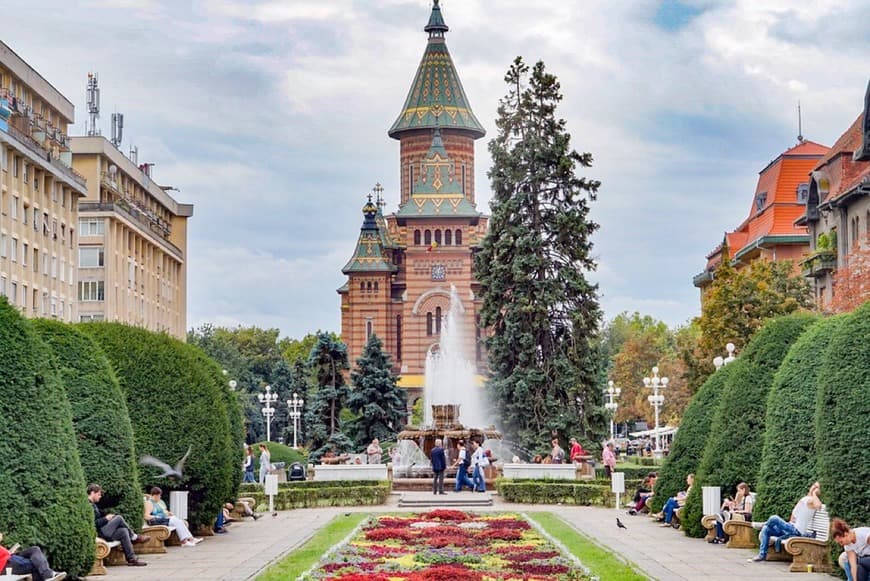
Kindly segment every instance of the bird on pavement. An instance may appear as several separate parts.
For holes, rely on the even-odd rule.
[[[627,530],[627,528],[621,521],[617,516],[616,519],[616,523],[618,528]]]
[[[183,467],[191,451],[191,447],[189,447],[186,453],[178,462],[175,467],[171,467],[164,462],[150,455],[143,455],[140,459],[140,464],[159,468],[165,471],[157,477],[175,479],[181,479]]]

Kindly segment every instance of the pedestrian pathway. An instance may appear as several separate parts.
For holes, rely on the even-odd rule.
[[[554,512],[595,542],[632,562],[653,579],[664,581],[722,581],[729,580],[762,581],[795,580],[785,563],[750,563],[745,560],[755,555],[751,550],[727,549],[722,545],[712,545],[697,539],[690,539],[670,528],[661,528],[646,516],[630,517],[623,511],[593,507],[512,504],[503,502],[497,494],[492,494],[494,506],[474,508],[478,511]],[[379,512],[412,510],[398,508],[399,495],[394,493],[383,507],[343,507],[293,510],[279,512],[277,517],[266,516],[255,522],[249,520],[232,524],[228,534],[209,537],[194,548],[172,547],[166,554],[142,556],[149,566],[140,568],[119,566],[109,567],[107,577],[90,577],[107,581],[155,581],[177,579],[204,581],[241,581],[253,579],[264,570],[297,548],[334,517],[353,512]],[[615,521],[616,515],[622,519],[628,529],[618,529]],[[815,573],[816,577],[801,575],[802,580],[829,578]]]

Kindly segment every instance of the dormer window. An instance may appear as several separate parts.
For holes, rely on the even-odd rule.
[[[765,207],[767,196],[767,192],[763,192],[758,194],[757,195],[755,200],[756,204],[756,211],[761,211]]]
[[[797,188],[796,195],[797,202],[802,204],[806,204],[809,196],[809,182],[799,184]]]

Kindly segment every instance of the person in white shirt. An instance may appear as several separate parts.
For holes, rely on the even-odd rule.
[[[842,547],[844,551],[839,560],[840,566],[845,570],[847,581],[867,581],[870,570],[870,527],[861,527],[851,528],[843,519],[834,518],[831,524],[832,537]]]
[[[822,504],[819,498],[820,486],[819,482],[814,482],[810,487],[807,495],[800,499],[794,508],[788,522],[777,515],[772,516],[764,523],[759,534],[759,554],[749,561],[760,562],[766,560],[770,537],[777,537],[780,541],[788,538],[798,536],[808,536],[809,528],[816,510],[820,509]]]

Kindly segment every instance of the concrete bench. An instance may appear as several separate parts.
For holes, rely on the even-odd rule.
[[[241,497],[234,503],[234,507],[231,513],[231,517],[237,520],[240,520],[246,516],[245,512],[245,508],[243,503],[247,503],[253,512],[256,508],[256,502],[254,498],[248,497]]]
[[[145,525],[142,530],[142,534],[149,536],[150,538],[147,542],[139,544],[134,544],[134,551],[138,554],[159,554],[166,553],[166,546],[173,546],[180,545],[177,535],[174,527],[162,525]],[[171,537],[174,537],[176,541],[175,545],[171,541]]]
[[[95,575],[105,575],[107,572],[105,567],[107,558],[108,558],[112,549],[116,547],[120,547],[120,541],[107,541],[98,537],[96,539],[95,556],[95,560],[90,572],[89,571],[88,576]]]

